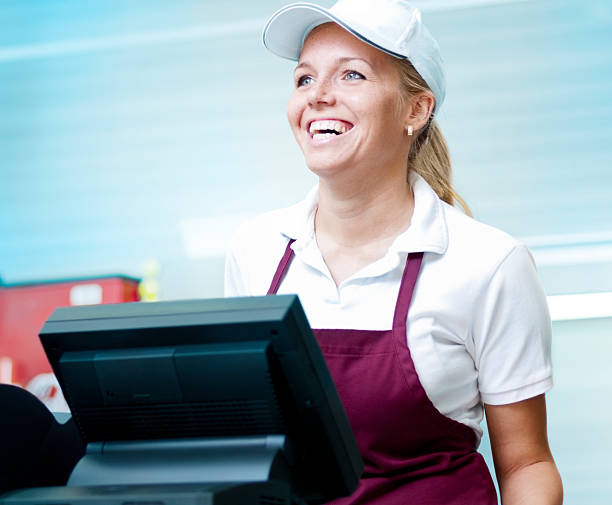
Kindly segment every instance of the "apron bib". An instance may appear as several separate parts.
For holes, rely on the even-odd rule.
[[[497,505],[497,496],[490,473],[483,458],[475,449],[476,439],[473,429],[441,414],[429,399],[417,375],[407,342],[407,315],[424,253],[410,253],[402,277],[395,309],[392,329],[379,331],[347,329],[313,329],[345,409],[363,459],[365,468],[357,489],[351,496],[334,500],[332,505]],[[294,257],[290,240],[267,294],[275,294]]]

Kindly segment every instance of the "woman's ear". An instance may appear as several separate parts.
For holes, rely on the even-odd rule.
[[[435,103],[435,99],[431,93],[427,92],[423,92],[413,96],[410,101],[410,106],[405,126],[406,131],[411,125],[413,130],[417,132],[425,126],[429,120],[434,109]]]

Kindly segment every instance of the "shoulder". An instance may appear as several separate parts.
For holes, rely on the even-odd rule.
[[[426,255],[422,272],[423,279],[431,296],[441,299],[447,313],[462,321],[465,327],[461,332],[465,337],[471,333],[470,326],[479,315],[489,318],[501,310],[518,311],[529,300],[541,308],[545,302],[535,263],[529,250],[523,243],[505,232],[471,218],[452,206],[442,203],[440,208],[447,236],[445,250],[439,254],[434,253]]]
[[[432,262],[455,271],[454,280],[460,280],[463,273],[470,273],[471,277],[485,275],[502,262],[504,258],[519,246],[520,242],[507,233],[469,217],[460,210],[442,201],[428,183],[420,175],[412,173],[411,179],[415,200],[415,207],[410,227],[406,235],[406,246],[413,249],[418,248],[434,254],[428,254],[427,263]]]
[[[445,255],[451,262],[461,263],[466,271],[475,276],[483,276],[485,281],[506,264],[510,257],[520,257],[529,264],[533,262],[530,253],[523,243],[504,231],[471,218],[458,209],[442,202],[442,208],[447,227],[448,239],[448,248]]]
[[[245,296],[264,295],[267,291],[277,266],[291,237],[286,232],[287,224],[294,209],[290,207],[276,210],[257,215],[246,220],[238,227],[232,236],[226,256],[225,273],[225,290],[226,296]]]

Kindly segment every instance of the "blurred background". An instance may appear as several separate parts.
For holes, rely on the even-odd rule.
[[[292,64],[265,52],[259,39],[265,18],[286,1],[130,0],[0,0],[0,276],[4,291],[68,282],[87,285],[65,303],[134,300],[133,284],[141,279],[140,299],[167,299],[222,296],[224,253],[233,230],[246,217],[301,200],[316,180],[307,170],[286,123],[285,105],[292,88]],[[478,219],[518,236],[532,249],[550,303],[554,334],[555,389],[548,395],[550,441],[565,483],[567,504],[612,504],[611,474],[612,424],[610,355],[612,340],[612,4],[609,0],[415,0],[431,32],[438,39],[446,65],[449,93],[438,117],[453,154],[456,186]],[[99,279],[118,278],[124,285],[117,299],[103,299]],[[6,349],[9,329],[0,325],[0,369]],[[0,315],[17,314],[21,307],[0,299]],[[487,439],[482,446],[490,461]]]

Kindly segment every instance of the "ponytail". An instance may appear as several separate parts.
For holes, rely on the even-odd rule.
[[[448,145],[437,122],[432,118],[421,131],[419,131],[411,147],[408,160],[408,169],[417,172],[432,188],[440,199],[451,205],[458,203],[468,216],[472,215],[468,205],[452,186],[452,167]]]
[[[448,146],[439,126],[432,115],[426,125],[420,130],[415,132],[415,137],[412,143],[408,158],[408,172],[413,171],[423,177],[436,193],[440,199],[451,205],[459,204],[464,210],[467,215],[472,216],[471,212],[467,204],[455,190],[452,184],[452,166]],[[427,85],[408,60],[395,60],[398,64],[401,87],[401,94],[403,98],[426,91],[430,91]]]

